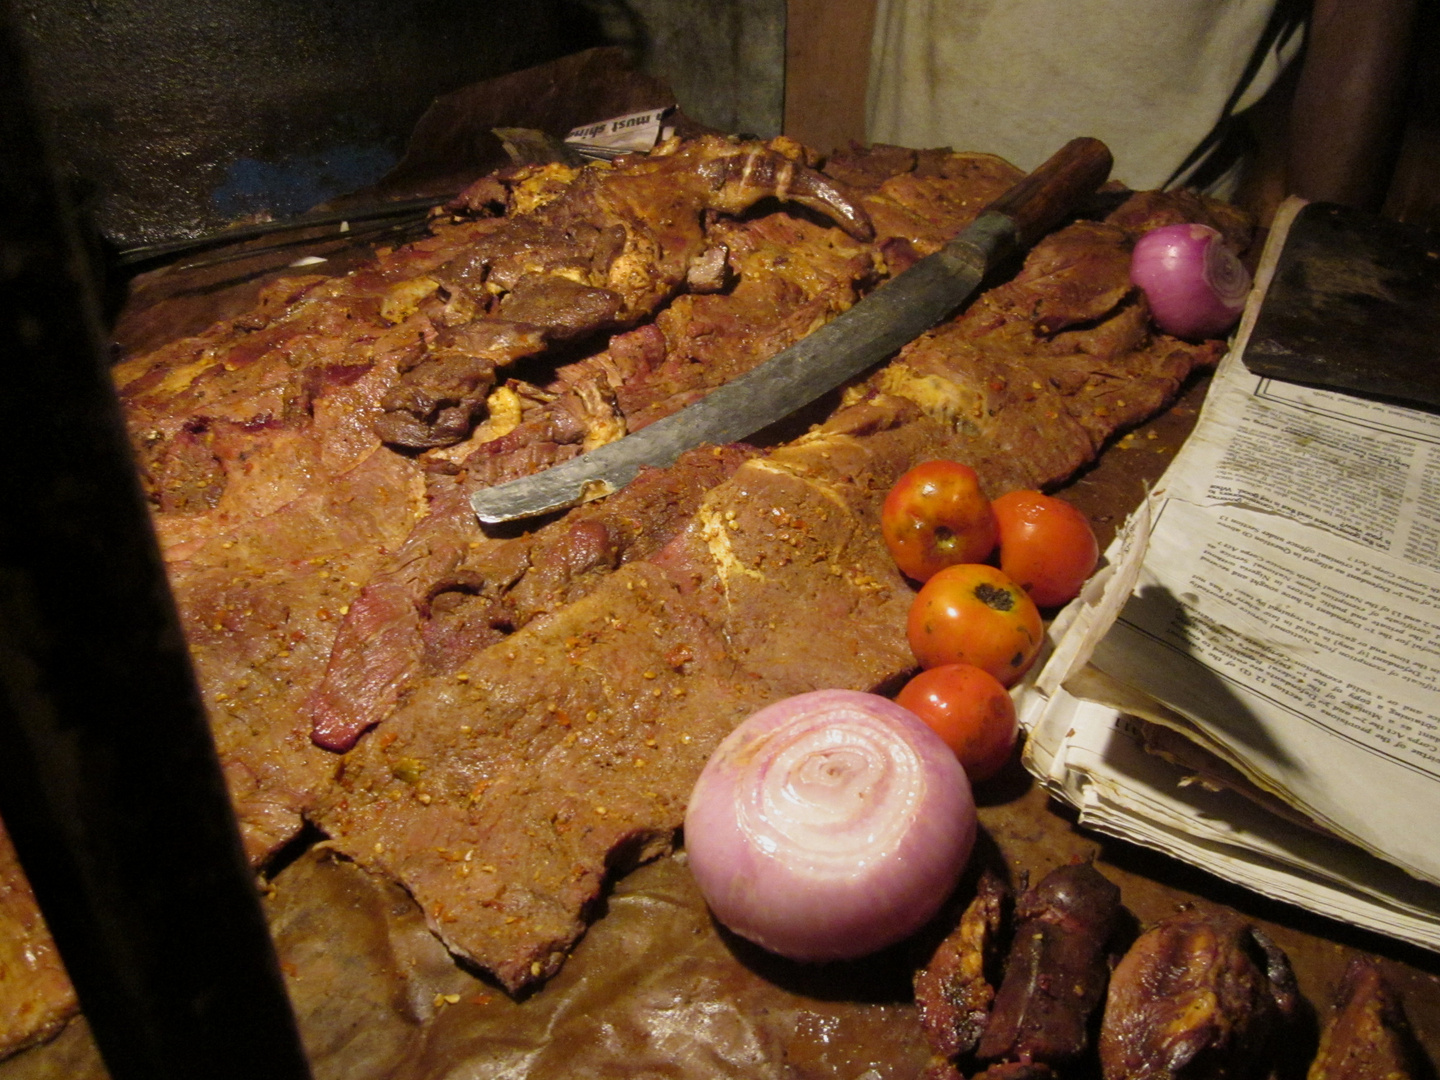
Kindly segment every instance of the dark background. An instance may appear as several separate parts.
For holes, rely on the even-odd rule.
[[[33,78],[65,172],[103,233],[119,245],[205,233],[231,222],[288,216],[377,181],[398,161],[413,126],[435,96],[603,43],[624,45],[642,69],[669,80],[686,112],[713,127],[772,135],[780,131],[784,67],[784,0],[380,0],[18,0],[14,7],[29,53]]]

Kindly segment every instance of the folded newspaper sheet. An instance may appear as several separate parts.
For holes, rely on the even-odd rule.
[[[1109,567],[1051,628],[1055,651],[1021,695],[1022,719],[1030,733],[1025,763],[1049,790],[1078,807],[1082,824],[1161,850],[1275,898],[1430,948],[1440,949],[1440,579],[1440,416],[1253,376],[1240,358],[1297,202],[1277,218],[1235,347],[1220,366],[1194,433],[1108,555]]]
[[[673,128],[664,124],[673,107],[665,107],[616,117],[575,128],[566,135],[564,142],[583,156],[608,160],[630,153],[648,153],[663,139],[673,133]]]

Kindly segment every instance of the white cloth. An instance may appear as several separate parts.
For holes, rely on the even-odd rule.
[[[1105,140],[1117,160],[1112,176],[1139,190],[1190,181],[1217,145],[1223,120],[1258,100],[1299,50],[1301,18],[1285,0],[878,0],[867,100],[867,136],[871,142],[992,152],[1029,171],[1074,136],[1089,135]]]

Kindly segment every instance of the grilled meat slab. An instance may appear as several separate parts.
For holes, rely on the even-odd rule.
[[[77,1010],[77,1000],[31,890],[20,869],[9,836],[0,823],[0,1059],[51,1036]]]

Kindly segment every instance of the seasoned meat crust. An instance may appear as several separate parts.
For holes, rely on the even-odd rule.
[[[995,963],[1008,888],[988,869],[982,875],[957,927],[942,941],[926,964],[916,974],[914,980],[915,999],[922,1027],[939,1069],[975,1048],[985,1029],[995,992],[986,972]]]
[[[494,372],[528,357],[541,360],[573,331],[504,317],[503,307],[518,293],[527,317],[541,318],[542,292],[610,281],[624,305],[591,329],[640,320],[682,286],[688,260],[714,243],[736,252],[736,270],[766,280],[743,290],[759,334],[796,337],[850,304],[875,273],[868,249],[839,230],[801,221],[790,239],[813,244],[819,257],[801,273],[751,273],[787,237],[737,234],[712,214],[777,194],[838,215],[852,231],[864,232],[865,211],[800,162],[801,148],[791,142],[745,143],[714,137],[668,146],[657,156],[583,170],[547,166],[514,172],[505,182],[513,212],[502,218],[462,221],[341,278],[301,277],[270,286],[252,312],[117,366],[115,373],[248,849],[260,861],[293,837],[336,764],[324,747],[345,746],[393,707],[419,662],[434,599],[455,603],[451,570],[495,547],[462,512],[462,486],[490,484],[545,468],[688,403],[686,398],[769,354],[752,345],[725,366],[697,363],[683,316],[598,338],[583,357],[492,390]],[[448,431],[443,440],[410,439],[398,451],[385,443],[395,423]],[[592,264],[607,229],[613,236],[603,268]],[[712,339],[726,313],[709,317]],[[518,576],[491,588],[518,589]],[[463,538],[443,524],[463,522]]]
[[[693,779],[712,747],[747,713],[781,696],[825,686],[876,688],[910,668],[902,627],[909,597],[873,527],[883,493],[911,463],[936,455],[971,461],[990,491],[1056,484],[1090,461],[1111,434],[1164,406],[1190,372],[1219,358],[1219,343],[1186,343],[1150,331],[1143,300],[1121,284],[1120,268],[1139,229],[1170,214],[1235,230],[1229,213],[1193,196],[1139,195],[1105,222],[1079,222],[1040,243],[1021,271],[846,392],[810,434],[760,455],[735,447],[651,476],[623,495],[536,527],[528,538],[485,535],[464,511],[468,491],[544,468],[666,416],[814,329],[961,228],[1020,175],[992,156],[881,148],[838,155],[822,175],[802,146],[706,139],[586,171],[543,165],[492,178],[477,205],[499,217],[437,218],[435,234],[342,277],[298,276],[272,284],[250,312],[116,366],[115,374],[248,852],[260,864],[310,821],[344,854],[404,884],[448,947],[517,989],[553,973],[580,934],[606,877],[672,846]]]

